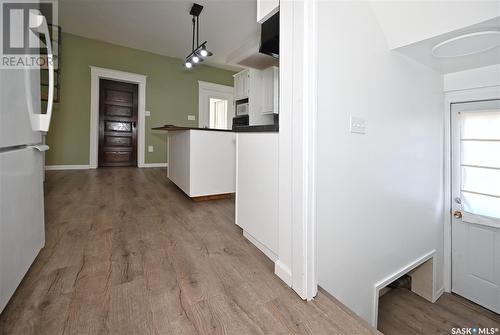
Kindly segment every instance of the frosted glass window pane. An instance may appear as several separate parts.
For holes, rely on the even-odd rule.
[[[462,164],[469,165],[483,166],[490,167],[495,167],[500,168],[500,142],[469,141],[462,141],[461,145],[462,151],[461,158],[462,156]]]
[[[462,122],[461,131],[461,139],[500,139],[500,111],[496,111],[468,112],[460,112]]]
[[[468,191],[488,194],[500,196],[500,170],[480,168],[466,167],[462,167],[462,189]]]
[[[500,198],[492,197],[488,197],[480,195],[472,194],[464,192],[462,196],[463,209],[468,212],[475,214],[487,216],[495,218],[500,218]]]

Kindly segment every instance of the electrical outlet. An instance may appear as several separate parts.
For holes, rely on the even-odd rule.
[[[351,133],[364,134],[366,134],[366,122],[364,118],[356,117],[351,116],[350,129]]]
[[[188,117],[187,117],[189,121],[195,121],[196,119],[195,115],[188,115]]]
[[[145,111],[145,116],[150,116],[151,114],[151,112],[149,111]]]
[[[154,147],[152,146],[148,146],[148,152],[153,152],[154,151]]]

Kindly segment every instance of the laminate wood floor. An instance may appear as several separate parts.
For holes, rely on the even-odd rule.
[[[85,171],[48,171],[46,181],[46,244],[0,318],[0,334],[35,334],[39,335],[76,334],[236,334],[376,334],[375,330],[336,302],[320,293],[313,302],[304,302],[273,274],[273,264],[242,236],[242,231],[234,223],[234,199],[205,202],[193,202],[168,181],[163,169],[114,168]]]
[[[500,329],[500,315],[485,309],[457,295],[445,293],[433,304],[420,297],[412,292],[405,289],[393,289],[381,297],[379,303],[379,312],[378,329],[386,335],[447,334],[451,334],[452,328],[475,328],[473,327]],[[500,334],[498,329],[495,334]]]

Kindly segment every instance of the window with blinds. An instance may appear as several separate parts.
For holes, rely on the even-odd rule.
[[[461,187],[462,209],[467,212],[474,214],[496,218],[500,218],[500,110],[493,110],[490,111],[460,112],[460,117],[461,129],[460,133],[461,163]]]

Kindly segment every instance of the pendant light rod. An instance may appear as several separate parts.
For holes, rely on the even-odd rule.
[[[207,40],[201,44],[199,42],[199,17],[203,9],[201,5],[194,3],[190,11],[190,15],[192,16],[192,44],[191,53],[186,56],[185,67],[188,68],[192,68],[196,63],[203,62],[204,58],[207,57],[212,56],[212,53],[206,49]]]
[[[192,51],[194,51],[195,47],[195,18],[193,15],[192,22],[193,27],[192,30]]]

